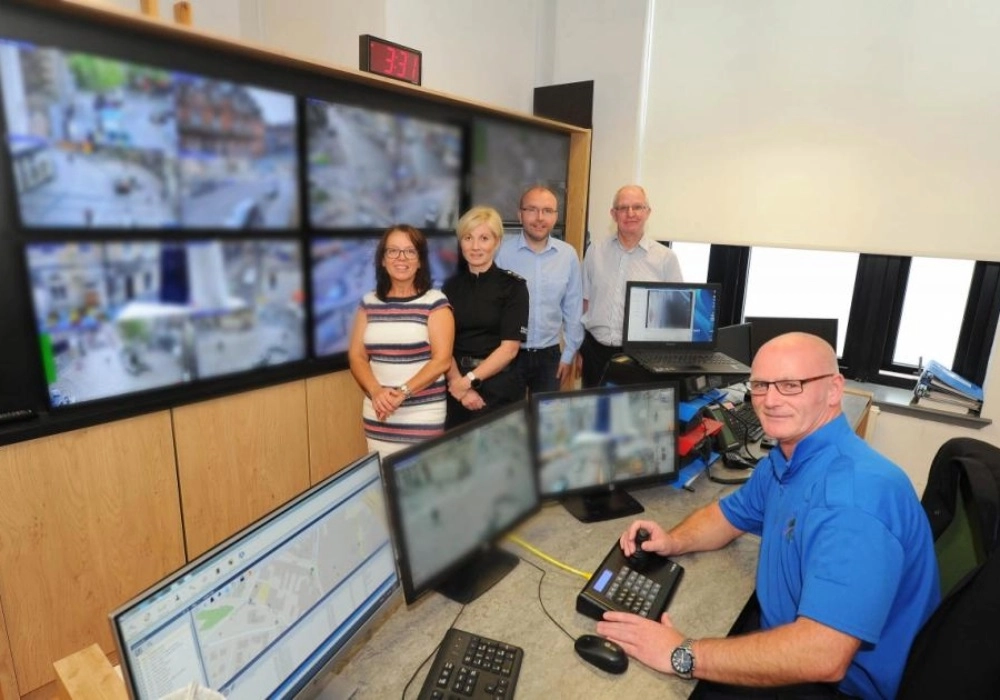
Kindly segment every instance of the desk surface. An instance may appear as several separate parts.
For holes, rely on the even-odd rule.
[[[611,698],[619,696],[686,698],[694,687],[693,683],[655,672],[632,659],[627,673],[619,676],[606,673],[582,661],[575,653],[572,641],[546,617],[538,602],[539,570],[523,562],[478,600],[466,606],[454,626],[524,648],[525,655],[515,695],[524,698],[555,697]],[[409,677],[432,654],[462,606],[432,592],[410,607],[400,606],[338,674],[339,685],[352,690],[354,699],[401,697]],[[754,588],[758,538],[745,535],[722,550],[676,557],[686,570],[667,611],[680,630],[694,637],[725,636]],[[551,504],[523,525],[516,534],[543,552],[575,568],[587,571],[595,570],[632,518],[585,524],[574,519],[561,505]],[[586,581],[557,568],[510,542],[506,546],[547,572],[540,592],[550,614],[574,636],[594,632],[596,622],[574,611],[576,596]],[[716,499],[733,488],[715,484],[702,475],[692,485],[694,493],[666,486],[630,491],[646,508],[644,515],[670,528],[695,508]],[[429,661],[416,675],[406,697],[415,698],[430,667]]]

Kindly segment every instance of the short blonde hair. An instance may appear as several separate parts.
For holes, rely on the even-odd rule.
[[[459,240],[465,235],[482,224],[486,224],[492,233],[497,242],[501,242],[503,235],[503,226],[501,216],[494,208],[486,206],[475,206],[462,215],[457,224],[456,233]]]

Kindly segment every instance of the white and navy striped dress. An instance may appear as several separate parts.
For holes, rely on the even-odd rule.
[[[382,386],[397,387],[411,379],[432,356],[427,322],[431,313],[450,306],[447,298],[440,290],[432,289],[418,297],[407,299],[393,299],[383,302],[372,291],[363,297],[361,308],[366,315],[367,323],[363,339],[373,373]],[[443,432],[446,412],[446,381],[443,374],[432,384],[411,396],[385,421],[377,420],[371,401],[366,397],[363,403],[363,422],[369,449],[379,451],[382,457]]]

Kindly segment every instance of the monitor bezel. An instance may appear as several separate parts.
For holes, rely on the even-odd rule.
[[[679,382],[671,380],[613,385],[611,384],[568,392],[549,392],[533,394],[531,398],[532,451],[537,470],[537,480],[540,497],[545,500],[558,500],[568,497],[612,494],[634,488],[661,485],[674,482],[679,478],[680,468],[680,456],[677,444],[678,428]],[[550,400],[571,400],[579,397],[620,394],[654,391],[668,388],[673,392],[674,404],[674,419],[673,470],[668,473],[657,473],[601,484],[591,485],[558,491],[545,491],[541,473],[543,467],[541,457],[541,426],[539,406],[542,402]]]
[[[409,447],[386,457],[381,463],[383,485],[392,539],[396,547],[397,568],[405,602],[411,605],[425,593],[440,586],[480,552],[493,546],[508,533],[539,511],[541,503],[538,487],[537,466],[531,443],[532,415],[528,410],[528,401],[522,400],[493,411],[450,430],[439,436]],[[523,413],[527,430],[526,454],[535,497],[531,506],[511,521],[490,535],[488,542],[481,542],[474,547],[455,556],[450,562],[419,585],[415,585],[409,556],[410,546],[402,521],[398,486],[394,477],[397,463],[437,447],[517,412]]]
[[[839,319],[830,317],[794,317],[772,316],[745,316],[742,322],[751,324],[751,354],[755,357],[762,344],[780,335],[791,332],[802,332],[814,335],[831,344],[836,353],[839,330]],[[759,334],[762,329],[772,330],[776,328],[781,332],[771,334],[762,339]],[[829,333],[832,329],[832,343]]]
[[[121,618],[152,597],[159,594],[185,576],[247,538],[318,492],[349,476],[354,472],[368,465],[373,458],[381,475],[381,460],[377,452],[369,452],[276,508],[185,565],[139,593],[109,613],[108,619],[122,671],[122,677],[128,696],[134,700],[142,700],[135,687],[133,671],[130,656],[126,652],[127,645],[119,625]],[[353,653],[358,642],[397,607],[400,599],[400,574],[396,567],[394,581],[364,621],[350,632],[346,641],[330,651],[314,665],[314,669],[291,690],[291,696],[296,697],[311,693],[310,689],[315,689],[319,679]],[[389,526],[389,538],[391,543],[393,533]]]

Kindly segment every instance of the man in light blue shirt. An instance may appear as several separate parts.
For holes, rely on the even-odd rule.
[[[529,323],[526,343],[522,345],[515,363],[525,377],[530,392],[555,391],[573,380],[576,354],[583,340],[582,315],[583,311],[581,266],[576,251],[566,242],[550,237],[558,215],[556,195],[548,188],[537,186],[526,191],[521,197],[519,211],[522,233],[505,237],[496,259],[497,266],[515,272],[527,281],[529,293]]]

